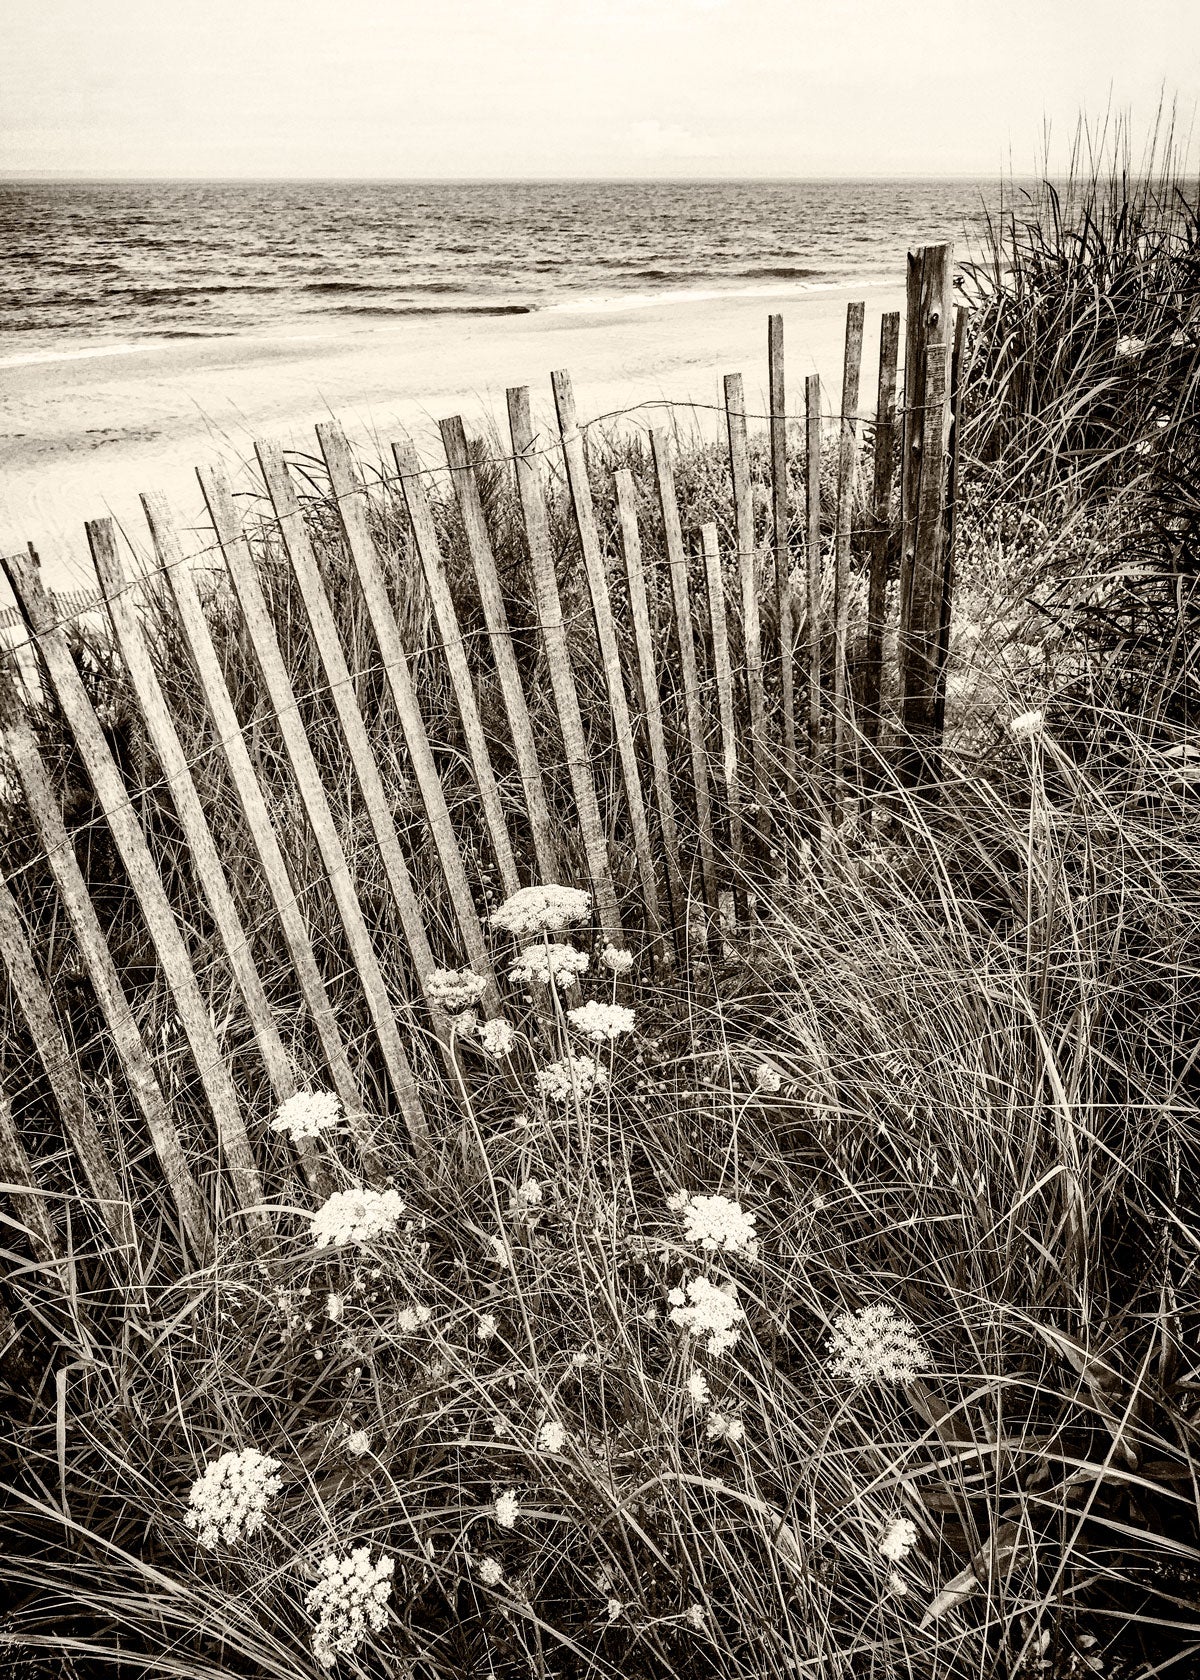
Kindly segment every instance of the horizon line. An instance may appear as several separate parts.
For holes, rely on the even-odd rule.
[[[1019,175],[976,171],[937,172],[909,171],[839,173],[707,175],[703,174],[447,175],[352,175],[274,174],[221,175],[211,174],[77,174],[70,171],[0,170],[0,184],[153,184],[207,183],[212,184],[308,184],[317,183],[433,185],[620,184],[801,184],[864,181],[929,181],[1034,180],[1042,178],[1037,171]]]

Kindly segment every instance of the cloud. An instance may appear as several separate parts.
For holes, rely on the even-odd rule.
[[[681,125],[664,123],[655,118],[634,122],[628,129],[629,146],[641,155],[662,158],[710,158],[720,156],[726,149],[710,139],[699,136]]]

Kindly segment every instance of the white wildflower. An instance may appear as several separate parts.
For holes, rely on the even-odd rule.
[[[361,1244],[394,1231],[405,1211],[405,1204],[396,1190],[379,1191],[359,1188],[334,1192],[312,1217],[312,1231],[317,1248],[352,1242]]]
[[[783,1083],[781,1074],[769,1063],[764,1061],[759,1066],[756,1073],[756,1088],[761,1092],[774,1095],[780,1091]]]
[[[878,1544],[878,1549],[882,1557],[892,1563],[899,1563],[909,1555],[917,1541],[917,1530],[915,1524],[908,1518],[896,1518],[891,1521],[883,1533]]]
[[[270,1126],[273,1132],[288,1135],[294,1143],[319,1137],[321,1132],[337,1125],[342,1113],[341,1101],[335,1094],[323,1091],[299,1091],[280,1105]]]
[[[567,1432],[559,1420],[549,1419],[542,1424],[537,1437],[537,1446],[539,1451],[552,1455],[561,1452],[567,1440]]]
[[[491,1557],[483,1557],[476,1561],[476,1568],[479,1576],[486,1587],[497,1587],[503,1579],[503,1569],[499,1561]]]
[[[514,1490],[508,1490],[498,1497],[494,1506],[494,1515],[497,1523],[501,1528],[510,1529],[515,1527],[520,1511],[519,1500]]]
[[[687,1204],[689,1199],[687,1193],[682,1190],[677,1190],[668,1195],[666,1202],[667,1208],[673,1212],[681,1212]]]
[[[708,1404],[710,1400],[710,1392],[708,1383],[704,1374],[698,1370],[693,1370],[689,1375],[687,1381],[687,1389],[693,1405],[698,1408],[702,1407]]]
[[[600,954],[599,963],[617,976],[628,974],[634,966],[634,955],[629,951],[608,943],[604,947]]]
[[[552,981],[561,991],[578,985],[578,976],[586,972],[589,966],[588,954],[572,946],[559,943],[544,943],[525,948],[510,971],[510,979],[518,985],[549,985]]]
[[[321,1667],[332,1667],[338,1655],[352,1655],[370,1631],[381,1632],[387,1621],[387,1601],[391,1591],[395,1560],[383,1553],[372,1566],[369,1545],[354,1549],[348,1556],[327,1555],[319,1566],[317,1583],[306,1596],[305,1607],[318,1618],[312,1641],[314,1654]]]
[[[692,1603],[686,1613],[686,1619],[691,1626],[699,1631],[705,1627],[705,1610],[699,1603]]]
[[[345,1450],[355,1457],[362,1457],[370,1450],[371,1438],[368,1432],[362,1429],[358,1429],[349,1433],[344,1441]]]
[[[1044,730],[1044,713],[1040,710],[1034,710],[1020,715],[1009,722],[1008,729],[1015,739],[1030,739],[1041,735]]]
[[[607,1619],[610,1623],[617,1620],[623,1613],[625,1606],[623,1602],[615,1598],[611,1598],[607,1601],[606,1610]]]
[[[450,1015],[459,1015],[471,1009],[480,1001],[487,989],[487,980],[468,967],[458,970],[434,969],[425,983],[426,994],[431,1003],[439,1006]]]
[[[573,1055],[536,1072],[535,1081],[540,1092],[559,1104],[566,1104],[576,1096],[585,1103],[608,1083],[608,1072],[593,1059]]]
[[[719,1355],[735,1345],[740,1333],[738,1327],[745,1319],[745,1314],[737,1304],[735,1287],[731,1284],[719,1286],[701,1274],[687,1282],[685,1288],[672,1290],[668,1297],[672,1309],[669,1316],[672,1323],[695,1337],[707,1337],[706,1348],[711,1355]]]
[[[503,1059],[511,1054],[517,1037],[516,1030],[511,1023],[502,1017],[498,1016],[488,1020],[479,1028],[478,1039],[480,1046],[487,1055],[497,1060]]]
[[[1119,337],[1115,347],[1115,355],[1120,359],[1132,359],[1141,355],[1146,347],[1146,341],[1140,337],[1130,335]]]
[[[432,1310],[426,1303],[417,1303],[401,1310],[397,1316],[396,1323],[401,1334],[410,1335],[415,1333],[432,1319]]]
[[[591,897],[586,891],[557,885],[543,885],[521,889],[506,900],[490,917],[491,925],[509,932],[519,940],[535,934],[555,931],[578,924],[587,918],[591,909]]]
[[[280,1462],[251,1447],[240,1452],[228,1451],[210,1464],[193,1484],[188,1495],[189,1510],[185,1518],[186,1525],[197,1533],[200,1544],[214,1550],[220,1541],[230,1546],[257,1532],[262,1525],[267,1503],[281,1488]]]
[[[345,1307],[345,1297],[337,1293],[328,1293],[326,1303],[326,1313],[331,1322],[338,1323],[343,1318]]]
[[[897,1596],[904,1596],[908,1591],[908,1584],[898,1572],[893,1571],[889,1575],[887,1583],[890,1591]]]
[[[593,1001],[568,1011],[567,1018],[572,1028],[596,1042],[613,1041],[624,1034],[633,1032],[635,1024],[635,1010],[623,1006]]]
[[[905,1383],[930,1366],[929,1356],[913,1324],[887,1303],[880,1302],[839,1317],[828,1340],[832,1374],[845,1377],[855,1383],[882,1382]]]
[[[723,1441],[735,1445],[740,1444],[744,1438],[744,1423],[739,1417],[713,1411],[707,1418],[704,1431],[708,1440],[718,1442]]]
[[[498,1328],[498,1321],[494,1314],[489,1312],[480,1314],[477,1325],[477,1334],[481,1342],[486,1342],[490,1340],[496,1335]]]
[[[720,1195],[693,1195],[683,1208],[686,1241],[698,1243],[707,1253],[721,1250],[728,1253],[746,1252],[753,1255],[756,1245],[754,1228],[757,1215],[744,1213],[739,1202]]]

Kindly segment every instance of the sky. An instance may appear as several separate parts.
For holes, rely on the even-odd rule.
[[[1139,133],[1150,122],[1163,91],[1190,130],[1200,98],[1200,4],[1193,0],[704,0],[264,0],[0,0],[0,173],[114,177],[682,177],[1028,173],[1040,167],[1044,124],[1050,122],[1053,149],[1065,143],[1079,112],[1129,111]]]

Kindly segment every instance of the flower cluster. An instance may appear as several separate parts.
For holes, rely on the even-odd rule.
[[[584,890],[556,885],[543,885],[521,889],[505,901],[490,917],[492,926],[507,931],[519,939],[576,925],[588,917],[591,907],[591,896]]]
[[[724,1442],[734,1446],[743,1443],[745,1433],[743,1420],[735,1415],[712,1411],[705,1422],[705,1434],[707,1439],[714,1442]]]
[[[563,1105],[577,1095],[580,1101],[587,1101],[608,1083],[607,1071],[592,1058],[570,1056],[536,1072],[535,1079],[540,1093]]]
[[[488,1556],[478,1559],[476,1566],[480,1578],[484,1585],[490,1587],[497,1587],[503,1578],[503,1568],[497,1559]]]
[[[517,1036],[516,1031],[510,1022],[502,1017],[496,1017],[483,1022],[478,1031],[478,1039],[481,1047],[486,1054],[497,1061],[511,1055]]]
[[[232,1545],[257,1532],[263,1522],[267,1503],[281,1488],[280,1462],[251,1447],[240,1452],[228,1451],[209,1465],[191,1487],[188,1501],[190,1508],[185,1519],[187,1526],[197,1532],[200,1545],[214,1550],[220,1541]]]
[[[487,980],[469,968],[450,970],[438,968],[432,971],[425,984],[426,994],[430,1001],[453,1016],[469,1010],[480,1001],[487,988]]]
[[[635,1020],[635,1010],[623,1006],[593,1001],[568,1011],[567,1020],[575,1030],[596,1042],[611,1041],[634,1030]]]
[[[1010,720],[1008,728],[1015,739],[1029,739],[1041,735],[1044,730],[1044,714],[1039,709],[1022,714]]]
[[[536,982],[545,986],[553,982],[562,990],[578,984],[578,976],[586,972],[589,966],[588,954],[566,944],[549,943],[525,948],[510,971],[510,977],[514,983],[528,985]]]
[[[1115,348],[1115,355],[1120,359],[1134,359],[1138,357],[1145,351],[1146,341],[1142,338],[1131,335],[1118,338]]]
[[[341,1115],[341,1101],[334,1093],[321,1091],[299,1091],[281,1104],[271,1124],[271,1131],[290,1136],[293,1142],[316,1138],[324,1131],[335,1126]]]
[[[706,1350],[711,1355],[718,1355],[735,1346],[740,1334],[739,1326],[745,1319],[745,1314],[737,1304],[735,1287],[732,1283],[718,1286],[705,1276],[701,1275],[689,1280],[685,1287],[672,1289],[667,1297],[672,1309],[669,1316],[673,1324],[695,1337],[707,1337]]]
[[[325,1557],[320,1564],[318,1582],[305,1597],[306,1608],[318,1618],[312,1641],[314,1654],[321,1667],[332,1667],[338,1655],[351,1655],[363,1641],[368,1631],[381,1631],[386,1624],[387,1608],[395,1565],[395,1559],[382,1553],[375,1565],[370,1562],[370,1546],[363,1545],[343,1558],[333,1554]]]
[[[508,1490],[499,1496],[495,1502],[494,1509],[495,1520],[500,1527],[507,1529],[511,1529],[515,1527],[520,1511],[519,1500],[514,1490]]]
[[[913,1324],[887,1303],[881,1302],[838,1317],[828,1341],[832,1374],[845,1377],[857,1384],[876,1382],[904,1383],[910,1381],[929,1366],[929,1356]]]
[[[776,1094],[782,1089],[782,1077],[776,1068],[769,1063],[764,1061],[757,1068],[755,1081],[757,1090],[767,1094]]]
[[[312,1231],[317,1248],[352,1242],[361,1244],[394,1231],[405,1210],[405,1203],[395,1190],[378,1191],[360,1188],[334,1192],[312,1217]]]
[[[917,1541],[917,1530],[915,1524],[908,1518],[896,1518],[888,1526],[879,1540],[878,1549],[883,1558],[892,1563],[899,1563],[909,1555]]]
[[[752,1259],[757,1251],[755,1232],[756,1215],[744,1213],[739,1202],[720,1195],[695,1195],[688,1200],[682,1209],[685,1226],[685,1240],[696,1243],[705,1251],[712,1252],[719,1250],[729,1253],[746,1252]]]
[[[600,964],[618,977],[628,974],[634,966],[633,953],[609,943],[604,946],[599,957]]]
[[[554,1419],[549,1419],[542,1424],[537,1437],[537,1448],[541,1452],[553,1455],[561,1452],[566,1443],[567,1433],[562,1423]]]

